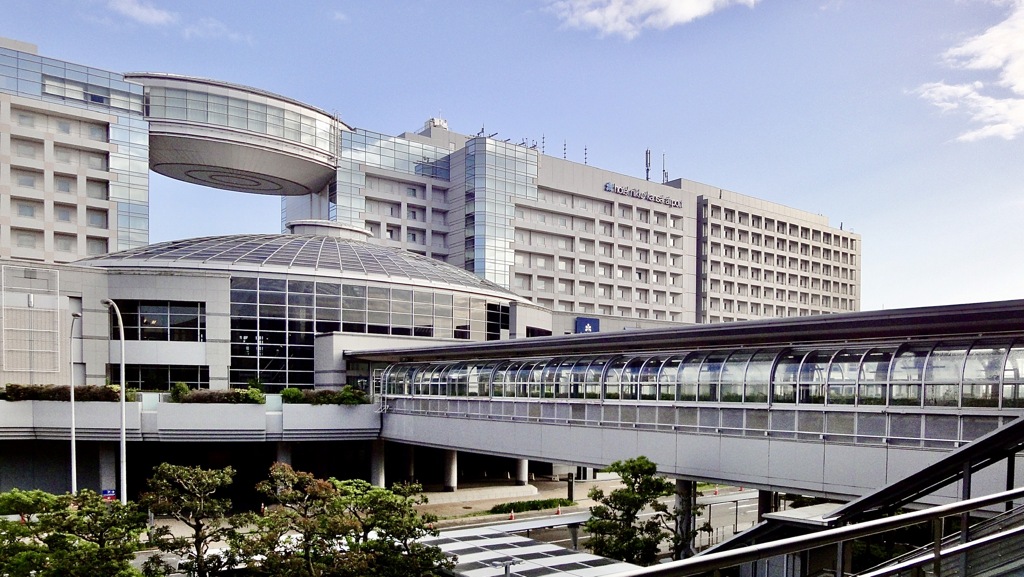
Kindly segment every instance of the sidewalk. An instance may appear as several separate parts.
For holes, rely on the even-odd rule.
[[[479,485],[460,488],[454,492],[426,492],[422,494],[428,499],[428,504],[417,507],[418,512],[432,514],[439,517],[438,528],[443,528],[470,523],[475,524],[484,524],[508,520],[508,514],[488,514],[491,507],[504,503],[531,500],[542,500],[568,497],[568,481],[539,481],[523,486],[508,484],[496,484]],[[595,503],[586,497],[592,487],[600,487],[607,493],[622,485],[618,479],[598,480],[576,481],[574,485],[574,499],[578,505],[571,507],[562,507],[562,513],[585,511]],[[516,518],[526,518],[551,515],[554,510],[543,510],[530,512],[516,513]]]

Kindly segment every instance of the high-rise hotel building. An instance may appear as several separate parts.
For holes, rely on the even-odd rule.
[[[553,333],[600,329],[652,326],[665,322],[706,323],[859,310],[860,236],[830,225],[825,217],[687,180],[653,182],[546,155],[535,146],[449,131],[446,120],[433,118],[420,131],[391,136],[351,126],[319,108],[266,91],[215,80],[164,74],[117,74],[38,56],[32,45],[0,39],[0,258],[56,264],[148,244],[148,170],[214,188],[282,196],[282,224],[323,219],[367,242],[408,250],[456,265],[554,312]]]

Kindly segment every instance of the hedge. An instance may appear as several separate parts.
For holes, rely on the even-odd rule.
[[[281,394],[283,403],[290,404],[303,404],[324,405],[331,404],[350,405],[367,404],[369,400],[364,392],[349,385],[345,385],[341,390],[313,390],[290,387],[282,390]]]
[[[266,404],[266,396],[259,389],[253,388],[247,389],[207,390],[193,390],[182,396],[178,402],[185,403],[214,403],[237,404]]]
[[[4,397],[9,401],[29,401],[33,400],[48,401],[70,401],[70,387],[66,385],[42,385],[36,384],[26,385],[7,383]],[[116,402],[120,400],[120,391],[118,386],[114,385],[101,386],[87,385],[77,385],[75,389],[75,400],[86,402],[97,401]],[[126,400],[134,401],[134,391],[129,389]]]
[[[495,505],[488,511],[493,514],[506,514],[516,512],[534,511],[548,509],[553,509],[559,507],[565,507],[574,506],[578,503],[574,501],[562,498],[552,498],[554,499],[530,500],[506,503]]]

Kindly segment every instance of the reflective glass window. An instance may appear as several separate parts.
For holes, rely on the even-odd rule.
[[[888,382],[888,373],[893,354],[893,350],[877,349],[872,349],[864,357],[860,366],[858,385],[859,392],[858,403],[878,405],[885,404],[887,400]]]
[[[926,364],[924,378],[924,404],[938,406],[957,406],[959,402],[959,389],[967,352],[967,344],[945,344],[937,346],[929,355]]]
[[[604,395],[604,399],[619,399],[621,394],[621,386],[622,370],[629,359],[628,357],[614,357],[608,364],[605,370],[604,385],[605,390]]]
[[[856,397],[856,389],[858,370],[862,359],[866,351],[862,349],[845,349],[836,354],[829,365],[828,378],[828,396],[827,403],[832,404],[854,404]]]
[[[921,391],[923,379],[923,371],[926,359],[932,347],[931,345],[913,345],[900,350],[893,360],[890,376],[890,402],[894,405],[919,405],[921,401]]]
[[[1009,352],[1003,370],[1003,390],[1002,407],[1024,407],[1024,342],[1016,341]]]
[[[1002,370],[1009,348],[1009,343],[975,343],[971,348],[965,360],[962,390],[962,406],[997,406],[998,402]]]
[[[773,386],[772,391],[772,401],[778,403],[794,403],[796,400],[796,392],[797,378],[800,364],[806,353],[800,351],[798,352],[787,352],[781,356],[775,368],[772,382]]]
[[[700,372],[700,367],[707,353],[692,353],[685,359],[679,372],[679,400],[684,401],[695,401],[697,398],[698,386],[698,379]]]
[[[829,363],[834,354],[833,350],[818,350],[807,353],[800,366],[798,386],[799,403],[816,404],[823,404],[825,399],[825,393],[826,379]]]
[[[740,351],[731,354],[726,361],[723,366],[720,379],[721,385],[721,390],[720,394],[722,402],[743,402],[744,382],[747,366],[754,352]]]
[[[707,355],[701,365],[698,381],[698,401],[719,401],[718,390],[722,366],[728,355],[726,352],[712,352]]]
[[[771,381],[772,370],[779,351],[771,350],[756,352],[748,364],[744,379],[744,397],[746,402],[767,402]]]

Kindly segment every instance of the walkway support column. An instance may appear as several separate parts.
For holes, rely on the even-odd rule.
[[[415,445],[406,445],[407,449],[406,459],[407,457],[406,482],[410,483],[414,483],[416,479],[415,472]]]
[[[516,477],[515,484],[518,486],[526,486],[528,479],[529,459],[518,459],[516,463]]]
[[[98,461],[100,488],[97,490],[116,489],[118,480],[117,469],[117,445],[106,443],[101,443],[99,447]]]
[[[446,492],[453,492],[457,490],[458,458],[458,454],[456,450],[444,450],[444,485],[443,490]]]
[[[677,479],[675,489],[675,533],[684,540],[678,552],[673,555],[673,559],[681,559],[690,557],[695,554],[693,547],[693,542],[695,534],[696,512],[696,482],[681,479]]]
[[[383,440],[378,439],[371,442],[370,469],[370,483],[375,486],[380,487],[385,487],[385,448]]]
[[[763,516],[768,513],[775,512],[778,506],[778,496],[776,492],[772,491],[758,490],[757,513],[757,518],[758,522],[763,521]]]
[[[285,441],[280,441],[276,443],[275,461],[284,464],[291,466],[292,464],[292,443]]]

